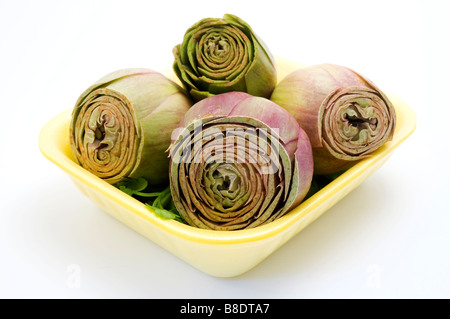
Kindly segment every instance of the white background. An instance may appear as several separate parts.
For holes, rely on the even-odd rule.
[[[137,1],[16,1],[0,0],[0,261],[0,297],[13,298],[450,298],[450,158],[448,126],[450,118],[450,30],[448,1],[298,1]],[[403,98],[417,114],[417,131],[399,147],[385,165],[359,187],[307,228],[252,270],[236,278],[226,279],[211,277],[197,270],[105,214],[77,190],[66,174],[39,154],[38,135],[43,125],[55,115],[73,106],[79,94],[100,77],[114,70],[127,67],[148,67],[159,71],[172,67],[172,47],[181,42],[184,32],[190,25],[204,17],[220,17],[225,13],[234,13],[248,22],[275,54],[309,64],[328,62],[345,65],[367,76],[382,89]],[[73,285],[72,277],[79,270],[79,285]]]

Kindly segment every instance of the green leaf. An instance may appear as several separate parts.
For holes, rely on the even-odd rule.
[[[130,189],[123,185],[122,185],[118,187],[120,188],[119,189],[128,195],[132,196],[134,192]]]
[[[152,209],[158,217],[165,219],[176,219],[178,216],[174,213],[164,209],[153,206],[147,205],[148,207],[152,208]]]
[[[159,198],[159,202],[161,206],[162,207],[166,208],[166,207],[170,209],[171,204],[172,200],[170,189],[170,187],[167,187],[163,192],[162,191],[158,197]]]
[[[307,199],[319,191],[324,187],[326,186],[335,179],[344,173],[346,171],[342,171],[333,174],[325,175],[314,175],[311,184],[311,186],[307,194],[304,199],[305,200]]]
[[[166,220],[175,220],[182,223],[186,224],[186,223],[181,217],[177,211],[170,211],[163,208],[156,207],[148,204],[145,205],[154,212],[156,216]]]
[[[160,192],[153,192],[149,193],[143,192],[142,191],[146,189],[148,185],[148,181],[143,178],[140,178],[136,179],[128,179],[121,182],[115,185],[120,189],[120,190],[131,196],[136,195],[144,197],[156,197],[160,195]]]
[[[143,178],[139,178],[137,179],[133,179],[127,180],[126,184],[124,186],[136,192],[138,192],[142,191],[147,188],[148,184],[147,180],[146,180]]]
[[[154,192],[150,193],[140,192],[135,191],[134,194],[142,197],[156,197],[160,195],[160,192]]]
[[[151,210],[159,217],[163,219],[172,219],[182,223],[186,223],[182,218],[176,208],[171,195],[170,186],[165,188],[163,191],[149,192],[141,192],[146,189],[149,183],[143,178],[138,179],[129,179],[121,182],[115,185],[117,187],[122,191],[128,195],[132,196],[149,197],[157,197],[153,200],[150,200],[144,204]],[[143,200],[138,197],[137,199],[143,202]]]

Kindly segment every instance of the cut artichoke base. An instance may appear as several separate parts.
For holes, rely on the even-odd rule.
[[[258,138],[256,144],[263,147],[256,150],[253,163],[261,163],[261,158],[255,158],[261,155],[266,157],[265,161],[276,165],[275,174],[264,174],[261,170],[265,166],[251,165],[247,169],[251,175],[243,176],[235,176],[233,180],[239,179],[246,187],[253,186],[244,190],[260,193],[256,203],[252,196],[248,196],[237,205],[225,209],[221,204],[221,194],[208,188],[215,183],[204,178],[212,164],[215,170],[220,167],[230,167],[240,172],[240,165],[248,165],[245,160],[237,156],[236,152],[241,151],[250,157],[254,157],[247,152],[253,148],[239,147],[234,147],[237,140],[240,146],[250,143],[242,135],[248,134],[248,129],[268,129],[263,123],[257,122],[258,126],[253,126],[241,124],[226,124],[230,122],[244,120],[236,116],[209,121],[202,130],[202,134],[195,134],[194,123],[186,129],[192,133],[176,144],[170,154],[177,154],[170,168],[172,179],[171,187],[175,205],[183,218],[192,226],[202,228],[227,231],[231,230],[256,227],[262,224],[271,222],[286,213],[294,199],[295,192],[290,192],[291,187],[295,187],[299,184],[295,182],[291,185],[292,172],[289,157],[283,147],[278,144],[276,150],[268,147],[272,143],[271,136],[267,136],[270,142]],[[233,146],[233,158],[228,158],[231,162],[219,162],[223,159],[223,153],[214,154],[203,161],[203,151],[208,155],[209,148],[226,145]],[[214,143],[218,135],[223,135],[231,129],[237,130],[235,134],[218,139],[221,145]],[[197,169],[197,173],[191,173],[190,167],[192,163],[201,163],[193,166]],[[202,147],[195,149],[201,138]],[[241,130],[247,129],[246,133],[240,134]],[[276,135],[274,139],[278,142],[279,137]],[[265,177],[261,180],[258,173]],[[251,124],[255,125],[256,120]]]

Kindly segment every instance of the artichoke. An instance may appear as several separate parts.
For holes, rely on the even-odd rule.
[[[175,205],[180,214],[189,225],[201,228],[217,230],[235,230],[255,227],[272,221],[282,216],[300,203],[309,190],[313,173],[312,149],[307,135],[288,112],[268,99],[254,96],[241,92],[230,92],[207,98],[195,104],[186,114],[180,124],[180,129],[174,132],[170,149],[170,186]]]
[[[193,103],[182,88],[159,73],[148,69],[123,69],[106,75],[92,85],[79,97],[73,110],[70,126],[70,144],[74,155],[79,164],[90,172],[112,184],[120,182],[127,178],[144,178],[152,185],[159,185],[168,182],[168,169],[169,161],[166,151],[171,141],[171,131],[176,128],[186,112]]]
[[[371,81],[354,71],[342,66],[330,64],[322,64],[299,69],[287,75],[274,89],[271,100],[283,107],[294,116],[301,127],[307,132],[313,149],[315,174],[331,174],[348,168],[358,161],[367,157],[386,142],[392,139],[396,123],[396,117],[394,107],[385,94],[374,85]]]
[[[246,92],[253,95],[269,98],[277,82],[275,64],[274,59],[266,46],[258,37],[247,23],[234,15],[226,14],[222,19],[214,18],[202,19],[187,30],[181,43],[172,50],[175,58],[173,68],[177,76],[195,101],[214,95],[234,91]]]

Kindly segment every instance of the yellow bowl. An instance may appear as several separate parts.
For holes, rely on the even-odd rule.
[[[69,126],[71,109],[61,113],[47,123],[40,132],[39,141],[41,151],[47,158],[69,174],[76,186],[102,209],[129,227],[203,272],[218,277],[233,277],[244,273],[253,268],[359,185],[388,159],[395,148],[414,132],[416,123],[415,114],[403,101],[395,96],[388,94],[397,111],[397,125],[393,140],[385,144],[370,157],[358,163],[286,215],[268,224],[251,229],[235,231],[214,231],[195,228],[172,220],[163,220],[148,210],[145,205],[95,176],[76,164],[69,145]],[[293,61],[277,58],[279,79],[302,65]],[[171,78],[176,79],[171,70],[164,73]]]

